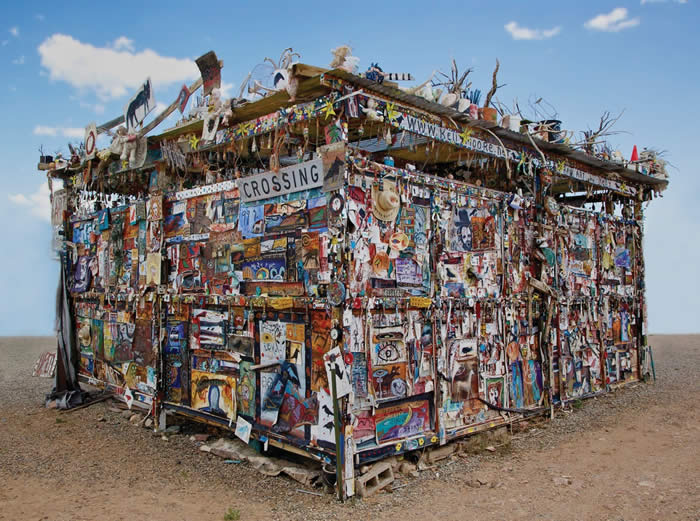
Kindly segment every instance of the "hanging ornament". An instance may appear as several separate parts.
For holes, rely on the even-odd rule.
[[[258,151],[257,147],[257,143],[255,137],[253,137],[252,142],[251,151],[254,153]]]

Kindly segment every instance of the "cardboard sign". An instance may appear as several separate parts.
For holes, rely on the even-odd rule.
[[[283,168],[276,172],[271,171],[253,175],[239,180],[240,197],[242,202],[249,202],[267,199],[291,193],[304,191],[323,186],[323,160],[318,158],[309,161]]]
[[[155,108],[156,103],[150,78],[148,78],[137,93],[132,97],[124,108],[124,120],[128,131],[131,132],[144,121],[145,117]]]

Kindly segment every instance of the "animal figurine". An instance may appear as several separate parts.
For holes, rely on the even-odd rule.
[[[361,108],[363,112],[366,116],[369,121],[384,122],[384,117],[378,110],[378,105],[376,100],[372,98],[368,98],[366,107]]]
[[[342,45],[331,50],[333,58],[329,65],[329,68],[334,69],[340,69],[350,73],[356,73],[359,63],[359,58],[351,55],[353,50],[347,45]]]

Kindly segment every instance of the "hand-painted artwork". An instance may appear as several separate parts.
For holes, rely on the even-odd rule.
[[[244,280],[285,281],[286,277],[286,259],[283,257],[271,257],[248,261],[244,261],[241,266]]]
[[[113,337],[114,351],[114,355],[112,361],[117,362],[125,362],[133,360],[133,353],[132,349],[135,331],[135,323],[123,323],[119,322],[116,324],[118,336]]]
[[[242,361],[240,364],[240,374],[237,387],[237,398],[238,414],[245,415],[254,418],[255,416],[256,379],[256,374],[255,370],[251,368],[252,363],[248,361]]]
[[[287,350],[287,323],[279,321],[262,321],[259,323],[260,331],[260,359],[262,364],[286,360]]]
[[[472,250],[489,250],[495,248],[496,231],[495,218],[490,214],[488,210],[482,209],[478,211],[470,218],[472,238],[471,236]]]
[[[364,352],[353,352],[352,373],[351,372],[352,380],[352,387],[354,395],[359,398],[364,398],[368,396],[368,380],[367,375],[368,371],[366,355]]]
[[[418,435],[430,429],[430,406],[427,400],[409,402],[394,406],[377,409],[375,413],[376,435],[377,443],[381,443],[408,437]]]
[[[128,102],[124,109],[124,120],[128,131],[133,132],[144,120],[147,115],[154,109],[156,104],[150,77],[146,81],[136,93]]]
[[[193,313],[193,319],[194,323],[197,327],[197,331],[193,334],[196,343],[194,347],[204,349],[223,349],[226,344],[226,327],[228,319],[228,313],[201,309],[195,309]]]
[[[251,358],[254,356],[254,339],[251,337],[239,335],[229,335],[228,340],[227,349],[234,352],[241,354],[243,356]]]
[[[238,228],[243,238],[248,239],[258,237],[262,237],[265,231],[264,205],[260,205],[256,206],[247,206],[249,207],[240,206],[239,211]]]
[[[311,434],[312,440],[322,441],[334,445],[335,441],[334,416],[333,411],[333,401],[330,393],[323,390],[317,392],[318,406],[318,420],[316,424],[311,426]]]
[[[273,427],[273,432],[287,433],[303,425],[313,425],[317,423],[318,419],[318,401],[316,393],[307,399],[303,399],[299,391],[299,387],[289,379],[286,384],[284,396],[279,411],[277,421]],[[303,436],[303,432],[298,433]]]
[[[423,278],[421,266],[412,258],[404,258],[400,257],[395,260],[397,282],[398,286],[407,287],[415,287],[417,288],[422,286]]]
[[[191,408],[230,419],[236,417],[236,379],[231,376],[193,370],[191,374]]]
[[[260,371],[261,409],[260,422],[265,425],[271,426],[277,423],[279,413],[285,394],[287,382],[292,382],[296,387],[300,385],[299,377],[295,366],[285,361],[284,360],[277,371]]]
[[[343,142],[333,143],[333,144],[320,147],[319,150],[323,163],[323,170],[324,174],[323,185],[323,192],[330,192],[338,190],[343,186],[345,176],[345,145]]]
[[[480,401],[479,384],[478,357],[474,356],[463,360],[455,360],[451,369],[451,402],[460,402],[463,404],[461,409],[464,414],[471,415],[478,413],[484,406]]]
[[[486,401],[492,405],[499,407],[506,407],[504,388],[505,388],[503,377],[491,377],[485,379],[486,393]]]
[[[167,354],[180,354],[185,349],[187,337],[186,332],[186,324],[182,322],[169,322],[166,326],[166,339],[164,352]]]
[[[406,375],[407,368],[405,363],[400,363],[385,366],[373,367],[371,377],[374,395],[377,401],[395,400],[407,396],[408,390]]]
[[[468,210],[456,207],[455,208],[452,218],[453,219],[451,228],[450,239],[450,250],[456,252],[466,252],[472,250],[472,229]]]
[[[340,348],[336,346],[325,354],[323,358],[328,381],[331,382],[335,379],[336,389],[336,397],[341,398],[352,392],[352,385],[350,379],[350,371],[346,366]]]
[[[323,359],[323,356],[331,349],[331,338],[330,336],[331,322],[329,315],[324,311],[311,311],[311,342],[312,356],[311,379],[311,388],[314,392],[323,389],[329,389],[329,384]]]
[[[356,413],[353,428],[353,440],[358,444],[370,441],[376,441],[376,430],[375,419],[370,410],[363,410]]]

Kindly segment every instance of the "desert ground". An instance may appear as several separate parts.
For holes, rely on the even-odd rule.
[[[54,338],[0,337],[0,520],[225,520],[321,520],[368,519],[462,520],[481,519],[506,520],[700,520],[700,336],[652,336],[657,378],[656,383],[639,383],[559,413],[553,422],[530,421],[525,429],[519,429],[493,452],[483,450],[446,459],[415,477],[399,475],[392,488],[365,499],[340,503],[330,494],[316,495],[305,493],[305,487],[286,477],[266,477],[244,464],[227,464],[224,460],[203,452],[188,436],[193,432],[204,432],[202,426],[184,426],[182,434],[164,437],[132,422],[108,401],[68,413],[45,408],[42,399],[52,386],[52,379],[31,378],[32,367],[41,352],[55,348]]]

